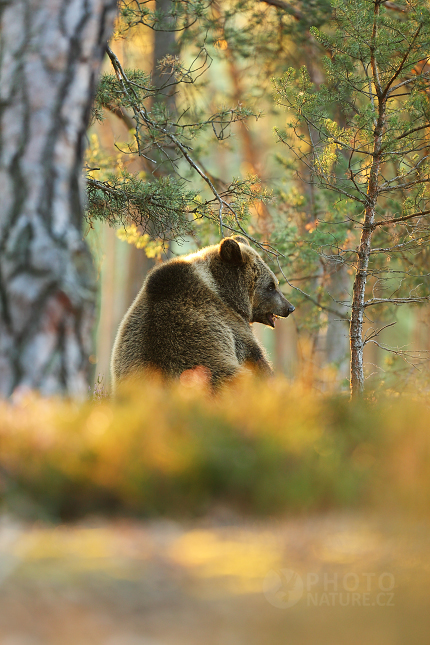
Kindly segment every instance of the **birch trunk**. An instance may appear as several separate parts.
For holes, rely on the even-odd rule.
[[[67,393],[81,396],[87,389],[95,294],[95,284],[91,257],[81,233],[83,211],[81,179],[84,137],[88,123],[91,103],[106,43],[111,33],[116,10],[116,0],[7,0],[0,3],[2,38],[0,60],[0,188],[2,197],[0,207],[0,395],[7,396],[18,390],[36,389],[45,394]]]

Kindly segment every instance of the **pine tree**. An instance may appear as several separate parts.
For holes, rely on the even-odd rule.
[[[147,171],[145,178],[128,173],[125,169],[112,170],[108,177],[98,178],[99,169],[89,169],[87,177],[88,195],[87,216],[90,222],[99,219],[117,225],[138,227],[143,241],[154,237],[166,242],[193,231],[193,222],[205,218],[215,223],[222,235],[224,231],[244,232],[242,223],[246,218],[250,204],[255,200],[255,180],[243,181],[232,179],[229,183],[217,182],[203,169],[193,148],[198,145],[198,138],[205,132],[211,132],[216,140],[222,140],[233,123],[249,118],[254,112],[240,105],[224,108],[213,114],[204,114],[191,104],[184,105],[177,115],[171,109],[173,101],[165,100],[166,96],[178,92],[181,86],[194,84],[208,68],[211,59],[202,45],[197,50],[194,60],[188,66],[184,65],[180,57],[169,55],[157,63],[164,73],[156,68],[152,78],[139,70],[125,70],[111,47],[107,49],[113,72],[103,75],[94,106],[94,118],[103,120],[103,109],[109,109],[127,120],[133,128],[134,143],[130,145],[129,154],[138,156],[146,163]],[[132,2],[121,0],[120,5],[121,20],[118,31],[124,36],[139,23],[156,31],[185,33],[201,19],[207,7],[197,0],[184,3],[171,0],[156,4],[155,11],[149,2]]]
[[[289,109],[289,130],[279,133],[280,138],[309,169],[321,189],[337,195],[337,209],[321,218],[315,241],[317,247],[334,261],[349,266],[355,275],[353,288],[350,321],[351,371],[350,379],[352,396],[362,394],[364,387],[363,350],[366,343],[374,342],[381,330],[374,330],[364,337],[363,330],[364,319],[371,307],[425,302],[430,298],[427,267],[420,261],[429,238],[428,217],[430,213],[428,131],[430,123],[429,82],[430,18],[427,4],[419,0],[396,3],[394,10],[381,0],[352,0],[341,2],[333,2],[333,22],[329,29],[310,31],[328,52],[325,62],[326,82],[316,89],[304,67],[298,72],[291,68],[276,84],[278,102]],[[336,114],[333,105],[340,108],[342,117]]]

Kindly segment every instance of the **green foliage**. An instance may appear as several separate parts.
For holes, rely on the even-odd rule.
[[[143,233],[149,232],[153,236],[171,239],[189,233],[191,220],[188,216],[189,212],[194,212],[197,207],[195,193],[184,188],[184,183],[168,177],[157,179],[149,182],[131,174],[122,168],[117,175],[110,174],[106,181],[88,180],[88,219],[106,221],[115,226],[131,222],[141,227]]]
[[[288,70],[275,84],[277,102],[287,108],[292,118],[288,125],[299,141],[304,143],[296,154],[302,159],[309,158],[318,180],[322,186],[338,192],[348,200],[355,200],[365,204],[369,169],[372,159],[378,92],[368,71],[372,59],[379,70],[380,88],[388,97],[388,112],[383,134],[383,163],[387,165],[386,181],[381,187],[381,193],[390,193],[404,189],[404,180],[413,191],[404,202],[405,214],[427,199],[425,183],[428,172],[428,159],[422,156],[423,134],[429,122],[428,73],[419,70],[411,76],[412,71],[419,63],[422,68],[427,60],[430,41],[430,23],[425,6],[417,3],[416,11],[407,13],[405,17],[392,16],[381,5],[381,14],[377,21],[379,28],[376,39],[372,37],[374,26],[374,3],[367,0],[352,0],[341,5],[334,3],[334,20],[337,28],[334,34],[326,34],[314,29],[313,33],[329,52],[325,63],[326,81],[317,91],[304,66],[300,71]],[[292,134],[279,132],[280,139],[292,149]],[[344,174],[346,155],[348,155],[348,174]],[[334,105],[339,108],[338,114],[333,109]]]
[[[231,108],[223,107],[214,113],[204,116],[189,106],[178,115],[171,115],[162,93],[166,88],[183,83],[192,83],[200,68],[194,71],[193,64],[187,71],[176,57],[168,56],[162,63],[168,67],[168,78],[163,87],[153,88],[149,76],[138,70],[123,70],[115,54],[108,50],[115,74],[106,74],[102,77],[94,105],[94,118],[101,120],[104,108],[123,118],[129,126],[134,141],[125,145],[128,155],[139,157],[148,171],[137,176],[123,170],[124,159],[118,159],[108,173],[104,159],[99,164],[97,151],[88,152],[88,199],[87,218],[90,222],[95,219],[103,220],[114,226],[118,224],[139,227],[141,235],[147,234],[165,241],[191,232],[193,220],[204,217],[223,226],[240,228],[240,223],[248,214],[250,205],[255,198],[255,191],[249,188],[250,181],[232,181],[217,188],[215,180],[201,169],[191,144],[205,131],[210,131],[217,141],[224,141],[232,124],[248,118],[254,113],[241,105]],[[185,184],[193,179],[194,189],[185,189]],[[92,167],[95,163],[104,167]],[[102,176],[96,175],[102,169]]]
[[[93,117],[95,120],[102,121],[104,117],[104,108],[113,111],[120,108],[132,109],[133,105],[129,97],[125,96],[121,86],[117,78],[114,74],[105,74],[101,76],[93,106]],[[126,70],[127,76],[132,84],[135,91],[137,101],[141,102],[155,96],[157,92],[156,88],[152,86],[150,76],[141,70]]]
[[[218,223],[219,203],[216,198],[203,200],[199,192],[189,190],[183,180],[169,176],[150,181],[132,174],[121,168],[116,175],[107,172],[105,180],[87,179],[88,202],[87,207],[87,220],[91,223],[97,220],[107,221],[111,226],[122,227],[121,237],[138,247],[146,249],[148,257],[159,256],[153,249],[158,249],[160,243],[203,231],[195,228],[203,218],[211,223]],[[220,194],[221,199],[229,198],[229,208],[223,218],[223,225],[228,229],[234,230],[246,223],[249,217],[249,210],[255,200],[269,199],[268,191],[259,188],[258,181],[254,176],[245,180],[235,179]],[[155,239],[154,244],[149,244],[149,238]]]
[[[425,253],[430,231],[427,218],[430,204],[429,184],[430,170],[427,139],[430,125],[430,75],[428,69],[430,42],[430,24],[428,4],[420,1],[398,3],[396,12],[379,1],[351,0],[347,2],[334,1],[332,19],[319,28],[312,28],[311,33],[326,51],[324,63],[325,81],[318,86],[312,81],[307,68],[289,69],[275,81],[275,101],[287,111],[286,129],[277,131],[279,139],[295,157],[297,171],[309,185],[303,207],[284,195],[284,209],[291,220],[302,223],[302,228],[296,225],[297,236],[286,235],[291,247],[297,244],[301,252],[296,254],[298,273],[314,275],[329,264],[344,264],[352,274],[357,264],[358,230],[362,224],[365,210],[374,201],[377,226],[373,236],[368,274],[373,293],[380,299],[424,301],[429,292],[430,285]],[[376,186],[371,183],[374,171],[375,142],[379,136],[382,142]],[[331,299],[320,292],[321,303],[327,305]],[[312,293],[313,285],[310,281],[303,286]]]

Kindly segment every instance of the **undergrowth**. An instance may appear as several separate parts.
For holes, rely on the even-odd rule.
[[[349,402],[346,396],[316,394],[302,385],[293,386],[282,378],[265,383],[253,380],[239,383],[216,398],[209,397],[199,384],[193,382],[166,387],[153,381],[123,391],[114,402],[106,398],[85,402],[44,399],[31,395],[14,404],[0,403],[0,498],[5,508],[17,513],[56,519],[72,519],[90,513],[125,514],[143,517],[162,515],[196,516],[208,512],[214,504],[225,504],[241,512],[261,515],[356,507],[401,508],[425,514],[430,508],[430,433],[428,420],[429,406],[425,399],[392,394],[376,402],[364,401]]]

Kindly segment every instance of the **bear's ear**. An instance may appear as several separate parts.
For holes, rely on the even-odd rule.
[[[229,239],[233,239],[239,243],[246,244],[244,245],[250,246],[249,242],[246,238],[239,235],[234,235],[236,236],[233,236]]]
[[[221,241],[220,247],[220,256],[223,261],[227,263],[236,266],[241,266],[244,262],[239,244],[232,238],[226,238]]]

